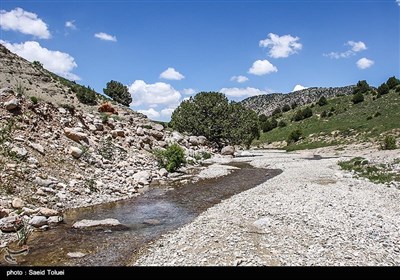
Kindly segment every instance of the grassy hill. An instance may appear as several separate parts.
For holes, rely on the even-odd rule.
[[[313,113],[312,117],[297,122],[291,121],[293,116],[299,109],[308,107],[304,106],[283,113],[276,118],[278,122],[283,120],[288,126],[282,127],[278,127],[266,132],[261,133],[259,140],[254,140],[253,145],[258,146],[265,144],[282,141],[286,140],[291,132],[297,129],[302,130],[302,138],[294,144],[286,146],[286,143],[281,143],[281,147],[291,150],[319,147],[340,144],[346,144],[354,142],[373,141],[381,141],[386,134],[392,134],[398,137],[400,134],[400,93],[390,89],[390,92],[378,98],[376,94],[369,93],[364,95],[364,101],[357,104],[353,104],[351,95],[340,96],[328,99],[328,104],[321,106],[313,103],[312,107]],[[325,117],[320,117],[324,110],[329,116]]]

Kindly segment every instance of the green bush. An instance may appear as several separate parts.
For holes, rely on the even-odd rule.
[[[382,144],[381,145],[382,150],[392,150],[397,149],[396,140],[397,139],[393,136],[389,135],[385,137]]]
[[[160,167],[167,168],[165,169],[169,172],[174,172],[185,163],[185,158],[183,149],[177,144],[175,143],[166,148],[165,150],[156,150],[155,149],[154,154],[156,157]]]
[[[387,81],[386,83],[389,89],[393,89],[397,86],[400,85],[400,80],[398,79],[394,76],[392,77],[390,77]]]
[[[37,104],[38,102],[38,98],[34,96],[31,96],[30,99],[33,104]]]
[[[274,118],[270,119],[272,120],[266,120],[265,122],[261,123],[261,129],[263,132],[267,132],[272,130],[278,126],[277,120]]]
[[[358,93],[356,93],[353,97],[351,101],[354,103],[352,104],[357,104],[362,102],[364,101],[364,97],[362,93],[360,92]]]
[[[368,120],[370,120],[374,117],[370,116],[369,116],[365,119]]]
[[[275,116],[281,114],[282,111],[280,107],[277,108],[273,110],[275,111],[272,112],[272,116]]]
[[[259,118],[255,112],[244,107],[240,103],[229,102],[224,94],[216,92],[201,92],[187,100],[182,102],[179,106],[173,113],[171,119],[171,126],[176,130],[180,132],[186,132],[191,135],[204,136],[212,142],[216,143],[220,147],[229,144],[242,144],[249,145],[253,139],[259,137]]]
[[[292,131],[289,135],[287,139],[288,146],[291,143],[297,142],[301,137],[302,135],[302,131],[299,129],[295,129],[297,130]]]
[[[284,120],[280,120],[278,123],[278,127],[286,127],[287,125],[287,124]]]
[[[381,115],[381,113],[380,112],[376,112],[374,115],[374,117],[377,117]]]
[[[105,94],[110,97],[117,102],[126,106],[129,106],[132,101],[132,97],[128,90],[127,86],[126,86],[121,83],[120,82],[111,80],[111,81],[106,84],[106,88],[103,89],[104,94]]]
[[[327,111],[325,110],[323,111],[322,112],[320,116],[322,118],[328,117],[327,116]]]
[[[291,105],[291,109],[294,109],[299,105],[295,102],[293,102]]]
[[[366,81],[367,80],[359,80],[357,84],[353,91],[353,94],[361,93],[365,93],[369,91],[370,90],[370,86],[369,85]]]
[[[317,103],[319,106],[323,106],[328,104],[328,102],[325,96],[321,96]]]
[[[82,86],[74,88],[75,92],[76,90],[76,95],[79,101],[85,104],[92,105],[98,104],[97,103],[97,101],[96,92],[88,86],[89,87],[85,87]]]
[[[397,86],[395,90],[396,92],[400,92],[400,86]]]
[[[282,112],[286,112],[291,110],[291,106],[289,104],[285,104],[282,108]]]
[[[264,114],[263,114],[259,115],[258,119],[259,117],[259,122],[262,123],[266,121],[267,121],[268,117]]]
[[[309,107],[304,108],[306,109],[301,110],[301,109],[297,111],[293,117],[292,116],[292,121],[300,121],[307,118],[311,117],[313,114],[313,112],[311,108]]]
[[[385,83],[384,83],[380,85],[377,90],[378,90],[378,95],[384,95],[389,93],[389,86]]]

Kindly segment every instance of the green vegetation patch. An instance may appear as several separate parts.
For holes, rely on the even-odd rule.
[[[342,161],[338,163],[341,168],[348,171],[353,171],[357,176],[366,178],[373,182],[378,183],[389,183],[393,181],[400,182],[400,174],[396,170],[398,163],[399,159],[397,159],[392,162],[385,164],[375,164],[370,162],[366,159],[362,157],[356,157],[348,161]]]

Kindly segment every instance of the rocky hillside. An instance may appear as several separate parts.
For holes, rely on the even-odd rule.
[[[98,96],[98,105],[91,106],[80,103],[73,91],[53,74],[19,57],[0,45],[0,228],[3,232],[15,230],[16,223],[21,216],[35,226],[41,227],[58,220],[49,218],[65,208],[83,206],[126,198],[133,196],[156,181],[160,183],[181,178],[206,155],[213,153],[213,149],[207,146],[207,140],[203,137],[185,136],[175,132],[165,130],[162,125],[149,121],[145,116],[117,104],[109,105],[114,108],[115,113],[103,113],[97,112],[103,100]],[[151,151],[167,147],[168,143],[177,143],[184,149],[186,158],[191,165],[181,169],[179,173],[169,173],[164,169],[160,169]]]
[[[303,105],[318,101],[321,96],[325,96],[327,98],[331,98],[340,95],[346,95],[351,94],[355,86],[347,86],[343,87],[332,87],[328,88],[318,87],[313,87],[289,93],[285,94],[279,93],[275,93],[264,95],[260,95],[247,98],[240,102],[245,106],[255,111],[259,114],[264,114],[270,116],[274,110],[278,108],[282,108],[286,104],[290,106],[295,103],[298,105]]]

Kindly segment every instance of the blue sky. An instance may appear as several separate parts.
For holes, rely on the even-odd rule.
[[[249,96],[274,92],[290,92],[295,88],[319,86],[345,86],[363,79],[377,87],[390,76],[400,76],[400,0],[354,1],[266,1],[128,1],[46,1],[32,0],[18,1],[2,0],[0,4],[0,39],[8,48],[31,61],[39,60],[50,70],[85,85],[90,85],[100,93],[110,79],[119,81],[128,86],[133,98],[132,108],[147,114],[152,119],[169,120],[171,112],[184,99],[200,91],[220,91],[225,93],[229,99],[239,101]]]

